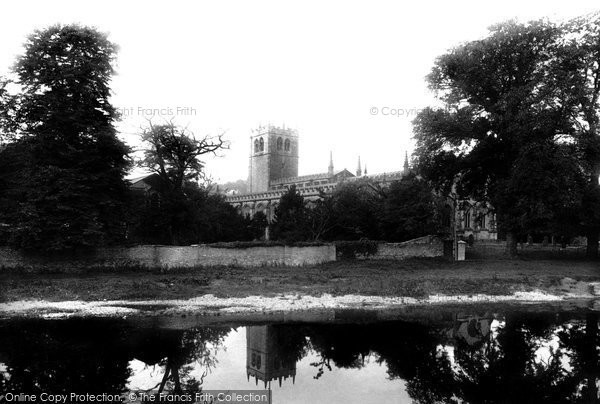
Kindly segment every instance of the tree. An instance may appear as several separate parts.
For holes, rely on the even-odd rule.
[[[314,241],[325,239],[331,236],[331,232],[335,227],[335,219],[334,200],[331,195],[327,195],[322,191],[319,199],[314,202],[313,206],[308,209],[306,217],[309,234],[309,238]]]
[[[10,242],[15,247],[38,251],[61,250],[96,246],[117,241],[124,235],[122,217],[127,188],[123,177],[129,165],[128,149],[117,137],[113,124],[118,114],[109,102],[110,92],[109,82],[113,71],[112,65],[117,48],[105,35],[90,28],[73,25],[57,25],[44,30],[35,31],[26,42],[24,54],[18,58],[14,71],[18,79],[16,83],[21,89],[20,93],[9,97],[3,91],[4,105],[11,109],[2,116],[3,127],[14,144],[5,156],[14,157],[17,150],[24,160],[11,162],[13,172],[20,173],[21,182],[12,186],[16,212],[0,212],[0,222],[8,221],[10,228]]]
[[[442,205],[442,201],[434,195],[433,191],[424,180],[420,179],[412,172],[400,180],[392,183],[386,193],[383,203],[383,209],[381,213],[381,223],[383,238],[388,241],[404,241],[431,234],[436,234],[440,230],[441,222],[439,211]]]
[[[150,121],[150,127],[142,132],[142,140],[149,146],[144,152],[144,158],[139,161],[138,165],[158,174],[172,192],[181,192],[185,181],[197,181],[204,178],[204,162],[200,160],[201,156],[208,154],[215,154],[220,150],[228,148],[228,144],[223,138],[222,134],[215,137],[206,136],[199,140],[195,138],[194,134],[183,128],[177,126],[171,122],[161,125],[153,125]]]
[[[280,240],[288,242],[304,241],[308,238],[307,219],[307,209],[304,204],[304,200],[293,184],[281,197],[279,205],[275,208],[275,218],[272,224],[272,235],[275,240]]]
[[[379,222],[378,212],[380,212],[382,205],[382,194],[380,189],[374,184],[368,181],[359,181],[350,183],[342,184],[335,190],[332,196],[333,200],[333,209],[334,213],[333,217],[334,227],[329,233],[329,237],[338,240],[357,240],[362,238],[366,238],[376,240],[380,239]]]
[[[196,230],[197,238],[195,242],[209,243],[212,242],[226,242],[250,240],[254,237],[250,228],[251,222],[244,217],[230,204],[225,199],[222,195],[212,193],[207,190],[202,190],[200,187],[201,192],[193,204],[191,217],[195,218],[192,223]],[[264,235],[264,231],[265,226],[260,234]]]
[[[266,215],[261,211],[255,213],[251,219],[248,218],[248,224],[249,236],[253,239],[257,239],[259,240],[265,238],[265,231],[268,226],[268,221]]]
[[[582,199],[577,222],[587,238],[587,257],[592,258],[598,257],[598,242],[600,230],[600,186],[599,182],[600,168],[600,135],[599,131],[600,113],[600,14],[596,13],[574,19],[564,24],[563,29],[566,34],[561,40],[556,59],[552,65],[554,81],[564,103],[570,106],[568,118],[573,129],[573,143],[584,182]]]
[[[163,125],[154,125],[150,122],[150,127],[143,132],[142,139],[148,146],[144,153],[144,157],[136,164],[157,174],[155,189],[158,193],[159,201],[158,206],[146,206],[141,213],[135,232],[138,240],[148,242],[158,237],[161,243],[168,244],[184,245],[201,242],[230,241],[247,238],[247,224],[237,212],[219,196],[211,194],[209,186],[197,184],[200,179],[206,179],[203,169],[205,163],[199,159],[206,154],[215,154],[220,150],[227,148],[227,144],[222,135],[215,137],[206,136],[198,141],[192,133],[170,122]]]
[[[414,121],[417,144],[417,170],[440,190],[446,193],[455,190],[460,196],[491,204],[497,215],[499,228],[507,233],[507,253],[516,254],[516,237],[526,232],[530,222],[551,224],[559,211],[572,208],[573,196],[579,194],[578,171],[568,173],[577,165],[576,156],[566,151],[572,137],[573,128],[568,119],[571,105],[565,101],[557,89],[550,66],[555,59],[558,41],[562,34],[561,28],[546,22],[534,22],[527,24],[509,22],[492,27],[488,38],[463,44],[440,57],[428,79],[430,85],[444,104],[444,108],[428,108],[421,112]],[[556,177],[542,175],[544,170],[550,170]]]
[[[0,76],[0,151],[2,148],[3,143],[13,139],[14,136],[18,129],[13,115],[15,111],[15,98],[8,90],[11,81]]]
[[[235,208],[225,201],[222,195],[212,193],[209,188],[203,187],[192,181],[185,182],[181,193],[174,193],[167,187],[161,187],[160,178],[156,177],[153,183],[158,193],[149,198],[145,195],[139,195],[134,201],[131,210],[135,211],[130,224],[132,241],[140,243],[183,245],[201,243],[224,242],[251,239],[249,221],[237,212]]]

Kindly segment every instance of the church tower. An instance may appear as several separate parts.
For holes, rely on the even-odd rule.
[[[268,125],[259,127],[250,138],[250,157],[249,168],[248,189],[250,193],[264,192],[269,190],[269,186],[271,182],[278,179],[298,176],[298,162],[299,158],[298,139],[298,134],[296,130],[283,127],[283,128]]]

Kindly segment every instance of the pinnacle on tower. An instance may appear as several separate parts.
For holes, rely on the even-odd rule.
[[[361,165],[360,156],[358,156],[358,164],[356,174],[357,178],[358,177],[362,176],[362,172]]]
[[[406,173],[408,173],[409,169],[408,156],[407,151],[405,151],[405,158],[403,170]]]
[[[334,170],[333,160],[332,155],[332,151],[330,151],[330,160],[328,168],[328,174],[330,177],[333,176]]]
[[[364,175],[366,176],[368,174],[367,169],[367,164],[365,163]]]

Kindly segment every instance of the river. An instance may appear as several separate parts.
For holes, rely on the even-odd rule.
[[[191,394],[215,390],[268,390],[274,403],[530,403],[597,402],[600,381],[598,313],[591,310],[556,310],[552,308],[487,307],[472,305],[404,313],[384,320],[368,311],[339,311],[328,319],[313,320],[309,317],[282,322],[278,321],[207,318],[203,320],[142,318],[76,318],[56,320],[13,319],[0,321],[0,387],[4,401],[15,401],[26,394],[58,401],[61,394],[86,393],[119,395],[126,402],[161,393]]]

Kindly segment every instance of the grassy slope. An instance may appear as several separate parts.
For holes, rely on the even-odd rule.
[[[600,281],[600,266],[597,262],[575,261],[535,261],[511,260],[476,262],[450,262],[433,259],[414,259],[403,261],[341,261],[319,266],[299,268],[218,268],[172,271],[168,273],[135,271],[106,273],[90,272],[79,274],[30,274],[0,273],[0,301],[9,301],[39,299],[55,301],[66,300],[161,299],[188,298],[210,293],[222,297],[231,297],[285,293],[295,293],[317,295],[328,293],[336,295],[351,294],[419,297],[434,294],[509,294],[518,290],[540,289],[554,292],[559,289],[561,279],[567,277],[587,282]]]

